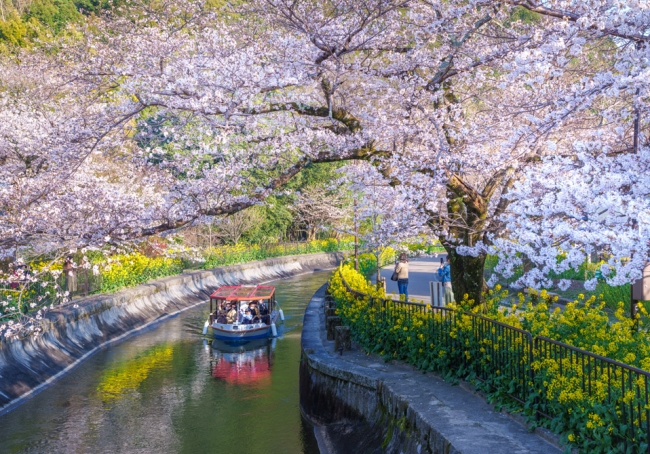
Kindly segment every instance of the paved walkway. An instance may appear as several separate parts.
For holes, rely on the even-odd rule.
[[[394,448],[405,448],[409,439],[420,448],[427,445],[431,447],[433,452],[449,452],[463,454],[505,453],[510,454],[560,454],[561,450],[539,435],[549,436],[548,432],[539,428],[532,434],[526,427],[505,414],[495,410],[493,406],[466,388],[452,385],[433,373],[424,373],[407,364],[397,361],[387,363],[381,358],[363,351],[356,345],[341,355],[335,349],[335,342],[326,340],[324,308],[325,286],[316,292],[306,310],[302,334],[302,348],[306,363],[312,371],[313,376],[331,377],[336,379],[335,389],[329,389],[327,405],[347,404],[371,421],[386,421],[385,416],[396,419],[403,418],[401,424],[409,428],[409,435],[399,442],[399,424],[387,434],[388,428],[384,431],[384,444],[391,442],[383,452],[420,452],[420,449],[389,449]],[[316,432],[320,439],[327,436],[328,427],[317,427]],[[361,438],[363,434],[351,432],[349,443]],[[332,452],[354,452],[348,444],[345,449],[333,449]],[[333,383],[325,379],[324,383]]]
[[[432,257],[423,257],[415,258],[409,261],[409,282],[408,287],[409,301],[430,303],[430,296],[429,281],[438,281],[437,271],[440,266],[440,258],[446,260],[446,254],[442,253]],[[392,294],[397,300],[398,294],[397,282],[389,280],[394,270],[394,265],[389,265],[382,268],[381,272],[381,276],[385,278],[387,283],[387,295]],[[376,274],[373,274],[373,282],[376,282]]]

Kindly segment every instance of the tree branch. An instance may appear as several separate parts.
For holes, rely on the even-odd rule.
[[[516,6],[520,6],[530,11],[546,16],[557,18],[573,22],[577,22],[584,16],[565,10],[555,9],[544,6],[531,0],[506,0],[507,3]],[[619,32],[618,30],[610,28],[599,28],[595,25],[591,25],[587,29],[600,32],[604,34],[638,42],[650,42],[650,36],[637,33],[631,33]],[[625,24],[635,27],[637,26],[633,24]]]

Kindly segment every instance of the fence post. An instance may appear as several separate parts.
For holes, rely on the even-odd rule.
[[[437,281],[429,281],[430,293],[431,306],[443,307],[443,294],[441,282]]]
[[[540,398],[535,387],[535,372],[532,364],[534,360],[534,353],[537,348],[538,340],[536,336],[533,340],[532,335],[528,334],[531,337],[530,342],[529,365],[529,372],[531,383],[532,388],[533,386],[533,392],[535,392],[535,396],[533,402],[535,413],[534,417],[537,422],[540,418],[540,413],[538,409],[540,402]]]
[[[326,320],[326,322],[327,340],[330,341],[335,340],[335,327],[341,325],[341,318],[338,316],[329,316]]]

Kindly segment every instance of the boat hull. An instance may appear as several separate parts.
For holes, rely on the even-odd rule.
[[[215,322],[212,323],[213,334],[216,339],[231,341],[247,341],[255,339],[260,339],[272,337],[272,330],[271,325],[259,324],[227,324]],[[278,317],[278,313],[273,313],[271,319],[271,323],[276,323]]]

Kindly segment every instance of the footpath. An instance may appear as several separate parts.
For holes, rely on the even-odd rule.
[[[440,259],[446,260],[446,254],[442,253],[432,257],[421,257],[413,259],[409,261],[409,282],[408,287],[409,301],[428,303],[430,302],[430,295],[429,282],[438,280],[437,270],[440,268]],[[395,267],[395,264],[390,264],[380,269],[380,275],[385,279],[387,284],[386,291],[390,297],[391,293],[396,300],[399,296],[397,282],[389,280]],[[373,274],[372,280],[376,283],[376,274]]]
[[[512,453],[560,454],[561,450],[549,441],[553,436],[539,429],[533,434],[522,424],[506,414],[496,411],[493,406],[464,386],[454,386],[432,373],[425,373],[399,361],[387,363],[375,355],[367,355],[356,345],[341,354],[335,350],[335,342],[327,340],[325,328],[325,312],[326,290],[324,286],[313,297],[306,311],[302,335],[303,360],[301,364],[301,405],[303,413],[315,424],[315,433],[323,452],[340,453],[364,452],[413,453]]]

